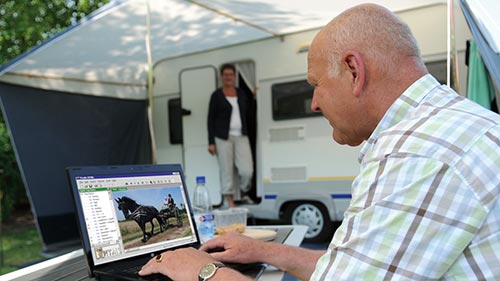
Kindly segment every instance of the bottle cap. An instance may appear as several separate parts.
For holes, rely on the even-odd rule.
[[[205,183],[205,176],[197,176],[196,179],[196,183]]]

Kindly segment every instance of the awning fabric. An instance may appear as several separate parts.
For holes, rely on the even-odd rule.
[[[484,63],[492,77],[494,83],[497,88],[500,88],[500,56],[499,52],[500,46],[500,22],[498,16],[498,11],[500,11],[500,2],[496,0],[460,0],[460,4],[464,15],[474,38]]]
[[[129,99],[147,99],[147,69],[146,36],[147,30],[146,19],[147,11],[146,0],[116,0],[111,2],[102,9],[41,46],[0,68],[0,81],[50,90],[73,93]],[[396,12],[429,5],[446,3],[446,0],[377,0],[373,1],[355,0],[311,0],[307,1],[253,0],[228,1],[224,0],[149,0],[151,9],[151,40],[153,64],[161,60],[236,44],[269,38],[321,27],[345,9],[364,2],[372,2],[380,4]]]

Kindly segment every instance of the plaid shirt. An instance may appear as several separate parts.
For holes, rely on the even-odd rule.
[[[352,187],[352,200],[342,224],[336,232],[326,254],[319,259],[311,280],[498,280],[500,276],[500,116],[458,95],[446,86],[442,86],[429,74],[417,81],[398,98],[386,113],[369,139],[363,146],[360,158],[361,170]]]

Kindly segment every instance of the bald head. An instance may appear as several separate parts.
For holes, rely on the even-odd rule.
[[[308,80],[315,88],[311,105],[312,110],[323,113],[333,128],[333,137],[339,144],[358,145],[369,137],[387,110],[400,95],[414,82],[427,73],[426,69],[422,61],[416,41],[408,26],[391,12],[380,6],[372,4],[364,4],[347,10],[338,16],[322,29],[313,41],[309,50],[308,61]]]
[[[381,6],[373,4],[363,4],[347,10],[340,14],[324,27],[317,36],[315,41],[319,40],[323,41],[319,48],[314,48],[314,41],[310,55],[319,55],[328,60],[330,67],[329,75],[334,76],[338,75],[340,63],[343,54],[348,50],[354,50],[361,53],[365,57],[377,64],[378,72],[394,75],[394,68],[403,61],[415,63],[419,68],[426,69],[420,57],[420,52],[416,41],[408,26],[390,11]]]

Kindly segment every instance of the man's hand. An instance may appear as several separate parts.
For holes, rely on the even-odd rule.
[[[219,251],[209,254],[214,258],[222,262],[247,263],[261,262],[269,264],[302,280],[309,280],[314,270],[318,259],[326,252],[323,250],[313,250],[271,242],[267,242],[251,238],[235,232],[230,232],[208,241],[199,249],[210,252],[211,249],[224,249],[224,251]],[[229,280],[238,280],[236,279],[226,279]]]
[[[215,155],[216,153],[216,148],[215,144],[210,144],[208,148],[208,152],[212,155]]]
[[[145,264],[139,272],[141,276],[157,273],[165,275],[174,280],[190,280],[197,281],[200,269],[205,265],[209,263],[214,263],[218,262],[208,253],[191,248],[182,248],[176,250],[163,252],[161,255],[154,257]],[[225,267],[219,269],[213,278],[214,281],[221,280],[250,280],[249,278],[234,270]]]
[[[193,248],[182,248],[176,250],[163,252],[160,258],[154,257],[145,264],[139,272],[140,276],[156,273],[160,273],[169,277],[174,280],[196,280],[200,269],[206,264],[217,261],[207,253]]]
[[[235,232],[229,232],[221,236],[208,241],[200,247],[200,250],[210,252],[210,249],[224,249],[224,251],[219,251],[209,254],[214,258],[223,262],[246,263],[261,262],[262,255],[264,251],[263,250],[266,246],[266,242],[254,239]]]

